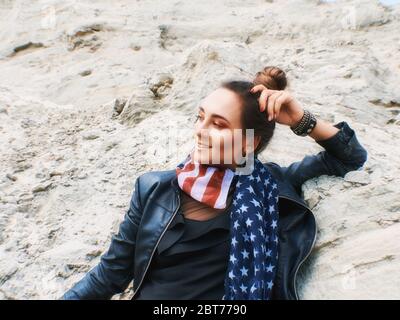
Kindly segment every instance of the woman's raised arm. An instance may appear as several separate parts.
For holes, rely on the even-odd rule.
[[[303,183],[307,180],[324,174],[344,177],[347,172],[357,170],[363,166],[367,159],[368,154],[366,150],[359,142],[353,129],[344,121],[338,123],[334,125],[318,118],[316,124],[308,135],[312,138],[325,149],[317,154],[305,156],[301,161],[294,162],[287,167],[280,167],[283,174],[296,189],[299,192]],[[301,120],[304,114],[304,110],[289,91],[283,90],[270,90],[261,84],[253,87],[251,92],[256,92],[261,91],[259,101],[260,107],[260,111],[266,111],[269,120],[273,119],[278,123],[289,126],[293,128],[297,126]]]

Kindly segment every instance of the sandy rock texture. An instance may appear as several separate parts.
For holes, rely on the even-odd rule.
[[[277,65],[286,71],[292,91],[301,103],[322,119],[332,122],[347,121],[368,151],[368,160],[361,170],[348,173],[344,178],[325,175],[308,181],[303,185],[304,197],[315,214],[319,228],[316,248],[299,272],[298,285],[300,299],[400,299],[400,142],[400,5],[385,6],[376,1],[337,1],[333,3],[315,0],[183,1],[34,1],[1,0],[0,8],[0,299],[57,299],[98,262],[127,210],[136,177],[146,171],[171,169],[187,154],[193,143],[193,115],[200,99],[217,87],[220,81],[234,78],[252,80],[253,75],[266,65]],[[260,158],[286,165],[323,149],[311,138],[295,136],[287,127],[277,125],[274,140]],[[131,293],[129,289],[113,299],[128,299]]]

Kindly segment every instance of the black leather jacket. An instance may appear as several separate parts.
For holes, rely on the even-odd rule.
[[[119,232],[113,236],[108,250],[101,258],[100,262],[69,290],[60,299],[110,299],[114,294],[123,292],[133,280],[134,297],[142,285],[158,243],[175,215],[180,204],[179,189],[174,169],[170,170],[148,172],[141,175],[136,179],[129,207],[119,228]],[[361,168],[367,159],[367,152],[358,141],[355,133],[346,122],[342,121],[335,125],[340,131],[329,139],[317,142],[325,149],[317,154],[305,156],[302,160],[293,163],[287,167],[282,167],[273,162],[265,163],[277,181],[279,188],[279,257],[272,299],[299,299],[296,288],[296,276],[300,267],[310,254],[315,244],[317,232],[316,222],[313,213],[301,197],[301,186],[307,180],[324,174],[344,177],[347,172]]]

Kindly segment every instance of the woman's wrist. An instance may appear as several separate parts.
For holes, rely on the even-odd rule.
[[[339,129],[332,124],[323,120],[319,119],[318,120],[314,130],[308,135],[316,141],[321,141],[332,138],[333,136],[337,134],[340,129]]]
[[[290,126],[291,130],[292,129],[298,126],[303,118],[304,114],[304,110],[302,109],[301,108],[300,112],[293,116],[294,121],[293,122]]]

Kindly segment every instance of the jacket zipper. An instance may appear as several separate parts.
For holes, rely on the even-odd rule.
[[[313,241],[311,246],[305,257],[303,258],[297,266],[294,277],[293,282],[293,286],[295,290],[295,294],[296,300],[300,300],[297,291],[296,283],[297,275],[298,271],[301,266],[311,253],[315,245],[317,232],[317,226],[315,222],[315,229]],[[287,199],[295,202],[312,212],[312,211],[309,207],[298,201],[292,198],[280,195],[279,197]]]
[[[145,277],[147,271],[149,267],[153,257],[156,249],[161,239],[168,228],[172,221],[176,215],[180,206],[180,197],[178,192],[178,203],[177,207],[172,216],[168,222],[162,233],[158,239],[155,246],[154,247],[152,253],[148,262],[145,269],[144,273],[138,286],[131,299],[132,301],[139,290],[142,283]]]

